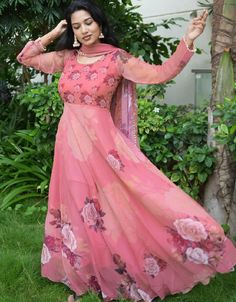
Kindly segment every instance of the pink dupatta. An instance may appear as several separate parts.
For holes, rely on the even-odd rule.
[[[111,104],[111,113],[115,126],[132,142],[139,148],[138,135],[138,126],[137,128],[138,111],[136,91],[136,84],[133,82],[124,78],[123,77],[118,86],[116,91],[113,96]],[[113,52],[117,51],[119,49],[109,44],[103,43],[97,43],[96,45],[92,45],[91,47],[83,45],[80,49],[80,51],[88,56],[99,56]]]

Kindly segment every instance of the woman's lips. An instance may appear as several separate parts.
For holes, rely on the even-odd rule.
[[[90,35],[83,37],[83,40],[87,40],[86,41],[90,39],[91,37],[91,35]]]

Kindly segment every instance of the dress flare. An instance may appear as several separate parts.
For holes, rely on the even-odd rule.
[[[64,103],[64,110],[59,123],[56,137],[54,159],[49,192],[48,210],[45,223],[45,232],[41,260],[41,275],[55,282],[63,282],[79,296],[90,290],[101,293],[105,301],[124,297],[132,300],[150,302],[156,297],[163,299],[166,295],[188,291],[199,282],[207,284],[210,278],[218,272],[223,273],[231,271],[236,263],[236,250],[231,241],[225,236],[222,228],[199,204],[173,183],[145,157],[138,147],[127,138],[114,124],[110,110],[111,99],[121,79],[125,78],[138,83],[162,83],[172,78],[182,70],[193,54],[182,40],[173,56],[161,66],[155,66],[145,63],[121,50],[117,50],[100,58],[95,63],[83,65],[77,62],[76,52],[72,51],[44,53],[37,42],[29,42],[18,57],[19,62],[46,72],[62,72],[59,84],[59,91]]]

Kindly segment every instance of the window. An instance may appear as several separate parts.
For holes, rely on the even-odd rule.
[[[212,87],[212,83],[211,70],[207,69],[193,69],[192,71],[195,75],[195,89],[194,106],[197,107],[198,107],[204,104],[209,104],[211,96]]]

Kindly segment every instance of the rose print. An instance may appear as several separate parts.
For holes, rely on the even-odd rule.
[[[137,287],[135,283],[133,283],[130,287],[129,289],[130,297],[136,301],[140,301],[141,298],[143,300],[141,301],[148,302],[152,302],[152,300],[150,296],[144,291],[138,288]]]
[[[120,56],[120,51],[118,50],[112,55],[111,60],[112,62],[116,62],[118,57]]]
[[[49,223],[57,228],[61,228],[61,235],[62,239],[54,237],[50,235],[45,236],[43,248],[42,253],[42,263],[45,263],[51,259],[49,258],[54,256],[49,252],[61,253],[63,257],[67,258],[71,265],[77,270],[80,268],[81,256],[74,253],[74,252],[77,247],[77,243],[73,232],[69,223],[64,222],[61,218],[61,211],[58,209],[53,209],[53,208],[48,211],[55,219],[49,222]]]
[[[97,105],[103,108],[106,108],[107,107],[107,103],[105,98],[103,97],[98,97],[96,100]]]
[[[210,265],[216,267],[220,260],[221,260],[224,253],[225,246],[224,242],[226,237],[220,233],[220,230],[213,230],[211,225],[209,230],[197,217],[192,218],[188,217],[186,218],[178,219],[173,222],[174,228],[167,228],[172,237],[170,242],[174,245],[175,249],[173,249],[173,257],[180,259],[182,258],[182,262],[187,261],[193,262],[197,264],[201,264]]]
[[[115,83],[115,78],[111,77],[110,77],[107,82],[110,87],[114,85]]]
[[[58,209],[51,209],[50,208],[49,213],[56,219],[49,222],[50,224],[55,226],[57,228],[61,228],[62,224],[61,215],[61,211]]]
[[[158,257],[151,254],[145,254],[144,257],[144,272],[145,272],[153,278],[155,277],[162,271],[166,268],[167,264],[165,261],[159,258]]]
[[[66,102],[70,103],[74,103],[75,102],[75,98],[74,95],[67,91],[65,92],[64,93],[64,98]]]
[[[65,224],[62,229],[61,231],[63,238],[63,243],[72,251],[74,251],[77,247],[77,245],[75,237],[73,233],[69,224]]]
[[[101,210],[100,205],[97,199],[89,199],[87,196],[86,198],[84,207],[80,210],[80,214],[83,222],[87,224],[90,228],[92,228],[96,231],[103,231],[107,229],[104,226],[104,222],[102,218],[103,217],[105,216],[105,213]]]
[[[186,250],[186,255],[188,260],[197,264],[208,264],[208,256],[201,248],[197,248],[199,247],[192,249],[194,248],[190,247]]]
[[[49,250],[46,244],[44,242],[41,256],[41,263],[44,264],[48,263],[50,261],[51,257],[50,251]]]
[[[123,278],[117,289],[120,294],[125,298],[129,299],[130,298],[136,300],[134,301],[138,301],[142,299],[146,302],[151,302],[152,299],[150,297],[147,293],[140,289],[136,287],[136,282],[129,274],[126,269],[126,263],[124,262],[119,254],[113,254],[113,261],[116,265],[118,267],[114,270],[118,273],[123,276]]]
[[[91,276],[88,281],[89,287],[92,289],[97,292],[100,292],[101,290],[100,286],[96,277],[97,276]]]
[[[90,70],[90,66],[84,66],[83,68],[83,72],[88,73]]]
[[[119,156],[117,151],[116,150],[112,150],[108,152],[107,160],[111,167],[115,170],[120,170],[122,171],[124,167],[124,165],[121,160]]]
[[[74,91],[76,92],[80,92],[81,90],[81,85],[80,84],[76,84],[74,87]]]
[[[99,103],[100,107],[104,108],[108,107],[107,106],[106,100],[103,99],[99,101]]]
[[[107,75],[104,80],[104,84],[105,83],[109,86],[111,87],[115,85],[116,81],[116,80],[113,76]]]
[[[120,255],[116,254],[114,254],[113,257],[113,261],[117,266],[118,268],[114,270],[120,274],[127,273],[126,269],[126,265],[125,262],[122,261]]]
[[[84,222],[90,226],[92,226],[96,224],[96,222],[99,217],[99,215],[96,209],[95,208],[93,203],[87,203],[83,208],[81,215],[83,216]]]
[[[105,74],[107,73],[108,69],[105,67],[100,67],[99,70],[100,73]]]
[[[135,283],[131,284],[129,288],[128,288],[130,296],[133,300],[134,298],[136,302],[137,301],[140,300],[140,295],[138,291],[138,289]]]
[[[174,226],[175,226],[177,231],[182,238],[188,240],[195,241],[193,242],[198,242],[207,238],[207,234],[205,229],[201,222],[193,220],[194,219],[188,218],[184,218],[186,219],[178,219],[174,222]]]
[[[92,97],[88,95],[86,95],[83,99],[86,104],[91,104],[92,102]]]
[[[71,266],[73,266],[75,270],[79,270],[80,269],[81,261],[81,256],[76,254],[72,251],[64,244],[63,243],[62,250],[62,256],[66,258],[69,262]]]
[[[98,76],[97,72],[93,71],[91,72],[89,72],[86,77],[88,80],[95,80],[99,77]]]
[[[81,76],[79,72],[78,71],[74,71],[70,73],[69,78],[69,79],[74,80],[79,80]]]
[[[149,258],[145,258],[144,263],[145,272],[154,278],[155,277],[159,274],[160,270],[160,268],[156,260],[152,257],[147,257]]]
[[[47,235],[44,240],[45,245],[47,246],[49,250],[55,252],[59,252],[61,248],[61,239],[53,237],[54,236]]]
[[[130,54],[123,50],[120,50],[116,51],[113,55],[111,60],[114,62],[118,61],[117,60],[117,58],[121,60],[123,64],[124,63],[127,63],[128,61],[132,56]]]
[[[107,160],[112,167],[112,168],[116,170],[120,170],[121,168],[121,166],[120,161],[111,154],[110,153],[107,157]]]
[[[123,63],[127,63],[132,56],[130,54],[123,50],[122,49],[119,53],[119,57],[120,59]]]
[[[87,93],[82,93],[81,96],[81,101],[87,104],[92,104],[93,100],[92,96]]]
[[[66,275],[61,281],[62,283],[70,287],[71,286],[70,282],[67,277]]]
[[[153,299],[145,292],[143,290],[139,289],[138,288],[138,292],[141,298],[146,302],[152,302]]]

